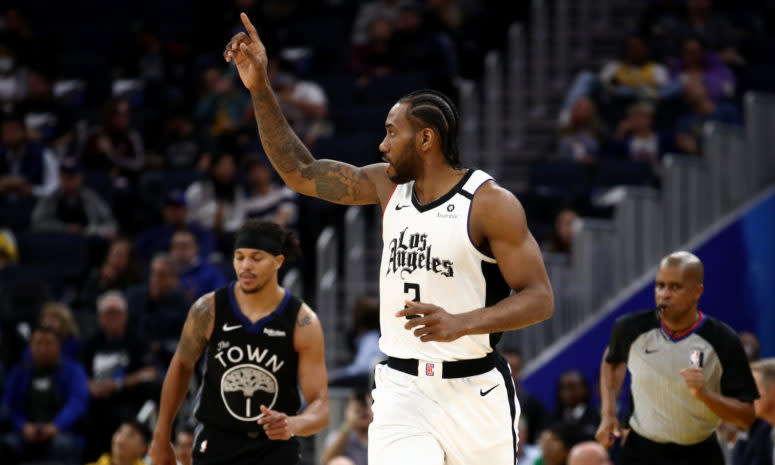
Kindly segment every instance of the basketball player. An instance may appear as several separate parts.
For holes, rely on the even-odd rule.
[[[616,321],[601,367],[602,420],[595,438],[605,447],[610,447],[621,433],[613,408],[628,368],[630,372],[633,412],[629,421],[630,431],[625,440],[619,462],[624,465],[671,464],[724,465],[724,459],[714,432],[723,419],[747,430],[755,418],[753,402],[758,394],[741,341],[734,331],[722,322],[698,310],[698,302],[703,290],[703,265],[695,255],[687,252],[675,252],[662,259],[657,273],[655,291],[657,309],[626,315]]]
[[[300,247],[294,236],[276,224],[248,220],[236,234],[233,262],[238,280],[203,296],[192,306],[163,385],[158,420],[150,453],[154,465],[175,465],[175,456],[170,440],[173,421],[188,388],[195,365],[205,346],[207,350],[205,373],[194,414],[200,423],[195,432],[193,447],[193,465],[294,464],[299,462],[299,443],[293,436],[308,436],[322,430],[329,422],[328,395],[322,329],[314,312],[305,304],[278,285],[277,274],[284,261],[297,253]],[[308,405],[304,411],[297,414],[301,404],[298,385]]]
[[[369,429],[368,461],[370,465],[515,464],[519,409],[507,363],[492,351],[502,332],[525,327],[549,318],[553,310],[552,292],[538,246],[527,228],[524,211],[516,198],[481,171],[461,168],[457,148],[458,114],[450,99],[432,90],[414,92],[400,99],[386,115],[386,135],[380,146],[385,162],[359,168],[332,160],[315,160],[289,127],[280,110],[266,75],[266,52],[253,25],[243,13],[242,20],[250,35],[238,33],[225,48],[224,59],[235,62],[243,83],[250,91],[262,144],[270,160],[288,186],[299,193],[342,204],[379,204],[383,211],[383,251],[380,288],[381,351],[389,356],[387,363],[376,368],[373,412],[374,420]]]

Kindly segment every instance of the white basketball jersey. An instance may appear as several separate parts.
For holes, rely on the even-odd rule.
[[[472,200],[477,189],[492,178],[480,170],[469,170],[457,185],[449,193],[426,205],[421,205],[414,194],[414,180],[396,187],[383,212],[383,252],[380,270],[380,317],[381,329],[380,348],[387,356],[435,361],[446,361],[479,358],[491,352],[501,334],[466,335],[452,342],[423,342],[404,326],[408,320],[404,317],[396,317],[395,313],[405,307],[405,300],[411,300],[437,305],[452,314],[464,313],[493,304],[509,295],[510,291],[498,268],[495,260],[479,251],[471,242],[468,225]]]

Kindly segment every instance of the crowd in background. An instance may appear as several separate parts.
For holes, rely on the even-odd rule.
[[[66,463],[132,463],[145,457],[154,402],[189,307],[196,297],[232,280],[231,253],[234,233],[246,218],[268,219],[298,230],[305,250],[312,250],[318,231],[341,216],[341,209],[298,197],[279,182],[261,150],[249,95],[221,56],[222,45],[240,28],[238,12],[248,12],[270,52],[269,76],[284,113],[300,138],[322,157],[338,157],[334,149],[347,147],[340,157],[357,165],[379,161],[377,149],[388,105],[404,91],[427,85],[454,95],[458,78],[479,79],[485,50],[504,48],[508,24],[527,20],[527,2],[447,0],[328,0],[235,0],[228,4],[207,1],[129,2],[108,13],[95,0],[67,6],[43,0],[29,0],[0,11],[0,386],[3,400],[0,416],[0,454],[22,460],[52,453]],[[609,158],[642,162],[647,183],[659,185],[659,158],[674,151],[702,157],[701,126],[706,120],[741,125],[741,72],[767,54],[750,43],[773,32],[765,9],[752,0],[749,15],[731,19],[708,0],[644,2],[642,21],[622,45],[622,54],[596,72],[578,72],[564,100],[553,159],[592,165]],[[506,348],[522,406],[520,463],[564,464],[572,446],[592,437],[599,421],[595,383],[572,371],[559,378],[557,406],[546,406],[519,387],[521,355]],[[322,454],[327,464],[365,464],[371,368],[379,357],[378,301],[365,296],[353,304],[352,363],[330,370],[332,385],[355,389],[342,425],[333,425]],[[570,254],[574,223],[579,213],[588,213],[591,200],[572,200],[550,212],[557,219],[538,237],[547,252]],[[190,462],[193,385],[175,439],[184,465]],[[308,258],[292,265],[311,270]]]

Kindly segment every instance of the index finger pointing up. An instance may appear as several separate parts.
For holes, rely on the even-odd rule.
[[[256,29],[251,22],[246,14],[243,11],[240,15],[242,22],[248,33],[252,41],[258,42],[259,40],[258,34]]]

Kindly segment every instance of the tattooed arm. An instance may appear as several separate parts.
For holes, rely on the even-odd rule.
[[[195,365],[208,341],[212,333],[214,316],[214,297],[212,292],[199,298],[192,306],[187,317],[176,352],[172,359],[163,384],[159,409],[159,413],[150,454],[154,464],[161,465],[172,465],[176,462],[170,441],[172,427],[177,413],[188,389],[193,373]]]
[[[244,13],[241,18],[249,34],[241,33],[235,35],[226,47],[224,54],[226,61],[234,60],[243,83],[251,92],[254,113],[263,147],[273,165],[288,187],[302,194],[342,204],[358,205],[365,204],[385,204],[394,186],[385,174],[386,164],[373,164],[361,168],[333,160],[316,160],[292,130],[282,113],[268,79],[266,71],[267,62],[266,51],[255,28]]]

